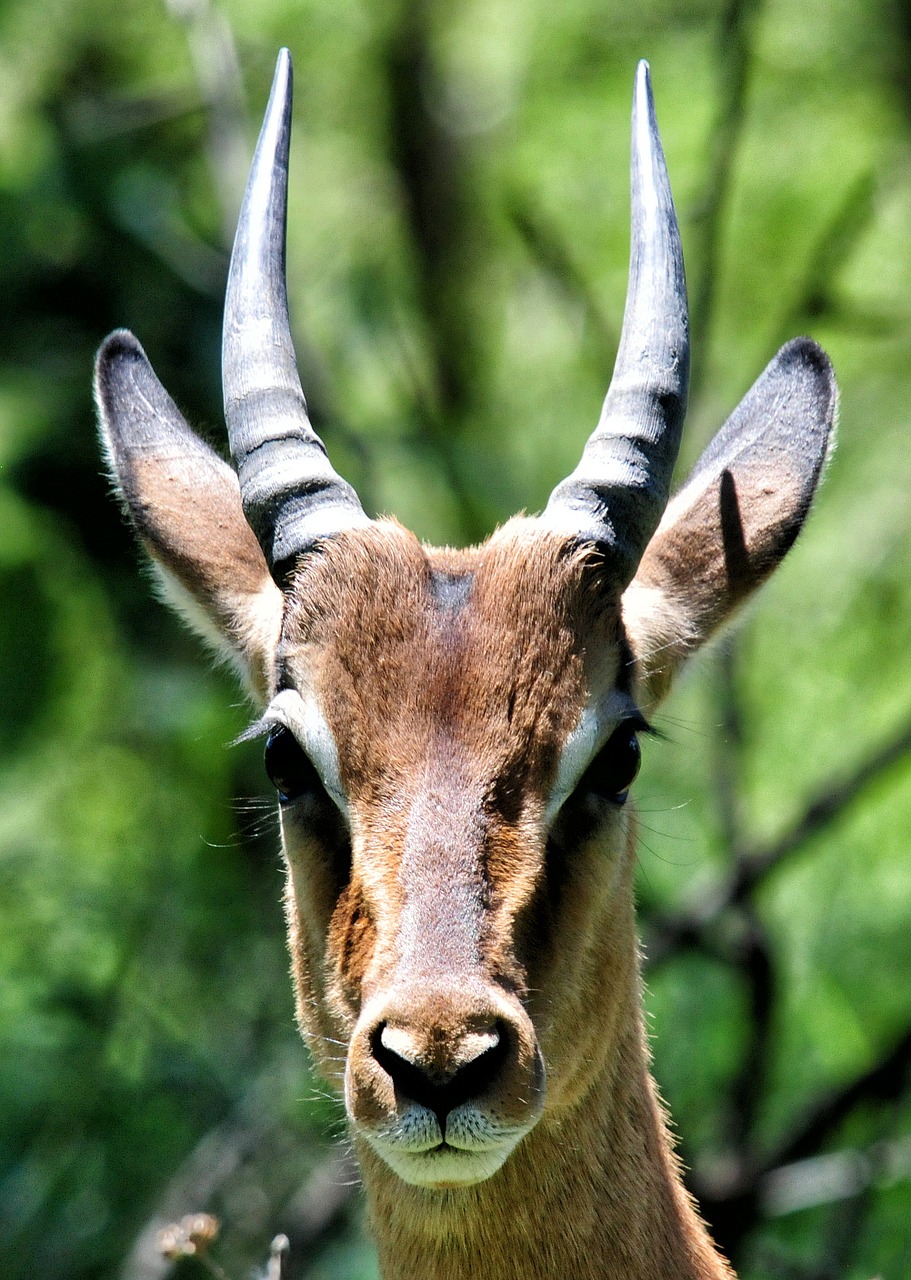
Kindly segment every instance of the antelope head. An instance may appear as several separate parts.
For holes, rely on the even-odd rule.
[[[667,502],[688,397],[688,319],[681,247],[645,62],[638,69],[633,107],[631,264],[622,338],[601,418],[574,473],[557,486],[540,517],[512,519],[479,548],[430,549],[393,520],[368,518],[352,488],[337,475],[309,421],[291,342],[284,277],[286,191],[291,102],[290,60],[282,51],[241,214],[227,289],[223,354],[225,412],[234,469],[220,460],[187,426],[130,333],[112,333],[97,356],[96,393],[106,449],[125,507],[170,590],[196,625],[234,659],[265,711],[252,730],[265,736],[266,769],[278,792],[288,876],[287,911],[300,1025],[326,1075],[342,1084],[350,1122],[368,1159],[384,1162],[409,1184],[438,1188],[489,1179],[543,1118],[586,1106],[639,1036],[637,958],[632,912],[634,821],[630,789],[639,767],[639,737],[679,666],[778,564],[800,530],[820,474],[834,413],[835,387],[827,357],[808,338],[781,350],[708,448],[686,485]],[[345,1046],[343,1082],[336,1065],[338,1044]]]

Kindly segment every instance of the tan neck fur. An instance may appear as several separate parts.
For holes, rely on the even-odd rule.
[[[404,1185],[364,1143],[359,1146],[373,1234],[377,1242],[383,1280],[698,1280],[733,1280],[733,1273],[714,1248],[680,1181],[663,1112],[648,1068],[643,1029],[633,995],[625,1034],[611,1065],[582,1103],[546,1114],[496,1176],[483,1183],[453,1191],[431,1191]]]

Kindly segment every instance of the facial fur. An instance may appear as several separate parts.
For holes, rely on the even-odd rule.
[[[444,1085],[486,1051],[489,1061],[471,1098],[450,1098],[445,1144],[468,1154],[462,1165],[435,1152],[441,1182],[489,1176],[547,1106],[574,1099],[597,1072],[602,1035],[594,1034],[580,1074],[577,1029],[571,1070],[564,1046],[578,1003],[604,988],[596,976],[612,934],[609,905],[629,873],[631,843],[624,811],[577,812],[571,799],[554,818],[552,800],[567,741],[585,720],[589,754],[631,700],[617,594],[597,557],[525,520],[515,520],[478,549],[432,552],[391,521],[335,538],[303,562],[289,596],[278,654],[274,709],[297,696],[305,725],[297,735],[329,732],[333,754],[327,795],[283,806],[283,829],[289,861],[288,914],[301,1024],[326,1075],[343,1085],[353,1125],[408,1179],[422,1178],[441,1139],[441,1118],[383,1069],[400,1058]],[[348,1046],[344,1083],[339,1077],[338,1042]],[[568,1000],[553,998],[562,974]]]

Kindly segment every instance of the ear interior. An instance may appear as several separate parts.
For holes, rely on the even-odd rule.
[[[96,361],[95,387],[102,437],[118,492],[142,541],[164,581],[165,594],[202,636],[231,658],[261,697],[269,683],[269,661],[281,622],[283,598],[269,572],[262,550],[244,517],[237,478],[232,469],[192,431],[154,373],[138,341],[127,331],[116,331],[104,341]]]
[[[782,348],[704,452],[687,482],[671,501],[624,597],[624,619],[651,704],[663,697],[682,661],[705,641],[761,585],[790,549],[805,521],[829,451],[838,394],[830,361],[810,339],[796,339]]]

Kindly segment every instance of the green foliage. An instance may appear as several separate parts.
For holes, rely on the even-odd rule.
[[[477,538],[520,506],[534,511],[575,463],[609,377],[626,284],[629,96],[636,57],[649,56],[691,277],[695,389],[684,455],[690,462],[784,338],[809,330],[830,350],[842,385],[840,441],[816,511],[788,562],[740,624],[736,641],[689,675],[662,715],[638,788],[643,823],[640,877],[657,1069],[706,1210],[732,1232],[723,1194],[746,1156],[767,1166],[749,1232],[733,1238],[744,1277],[899,1278],[911,1272],[911,1118],[906,1063],[893,1088],[870,1088],[794,1160],[831,1159],[830,1192],[812,1197],[816,1165],[793,1166],[803,1208],[774,1182],[775,1162],[813,1109],[882,1062],[911,1027],[910,755],[900,752],[786,854],[743,902],[732,904],[693,944],[661,952],[664,925],[711,895],[738,855],[771,847],[911,717],[911,453],[905,440],[911,391],[911,20],[906,4],[703,0],[413,3],[181,3],[7,0],[0,16],[0,529],[0,1273],[9,1279],[143,1277],[136,1249],[156,1215],[212,1208],[225,1222],[218,1256],[234,1277],[263,1262],[275,1231],[288,1228],[299,1275],[345,1280],[376,1274],[338,1163],[326,1189],[318,1174],[341,1124],[296,1041],[283,933],[276,834],[254,750],[228,747],[247,716],[237,692],[155,602],[104,479],[91,425],[90,372],[94,348],[111,327],[132,326],[176,399],[213,439],[221,440],[218,353],[227,241],[278,44],[290,44],[298,77],[288,259],[291,306],[310,405],[338,466],[375,510],[390,510],[433,542]],[[430,238],[415,206],[434,162],[444,167]],[[431,145],[428,171],[408,171],[403,142],[419,123]],[[771,997],[757,1014],[757,958],[771,958]],[[237,51],[241,77],[204,75],[224,51]]]

